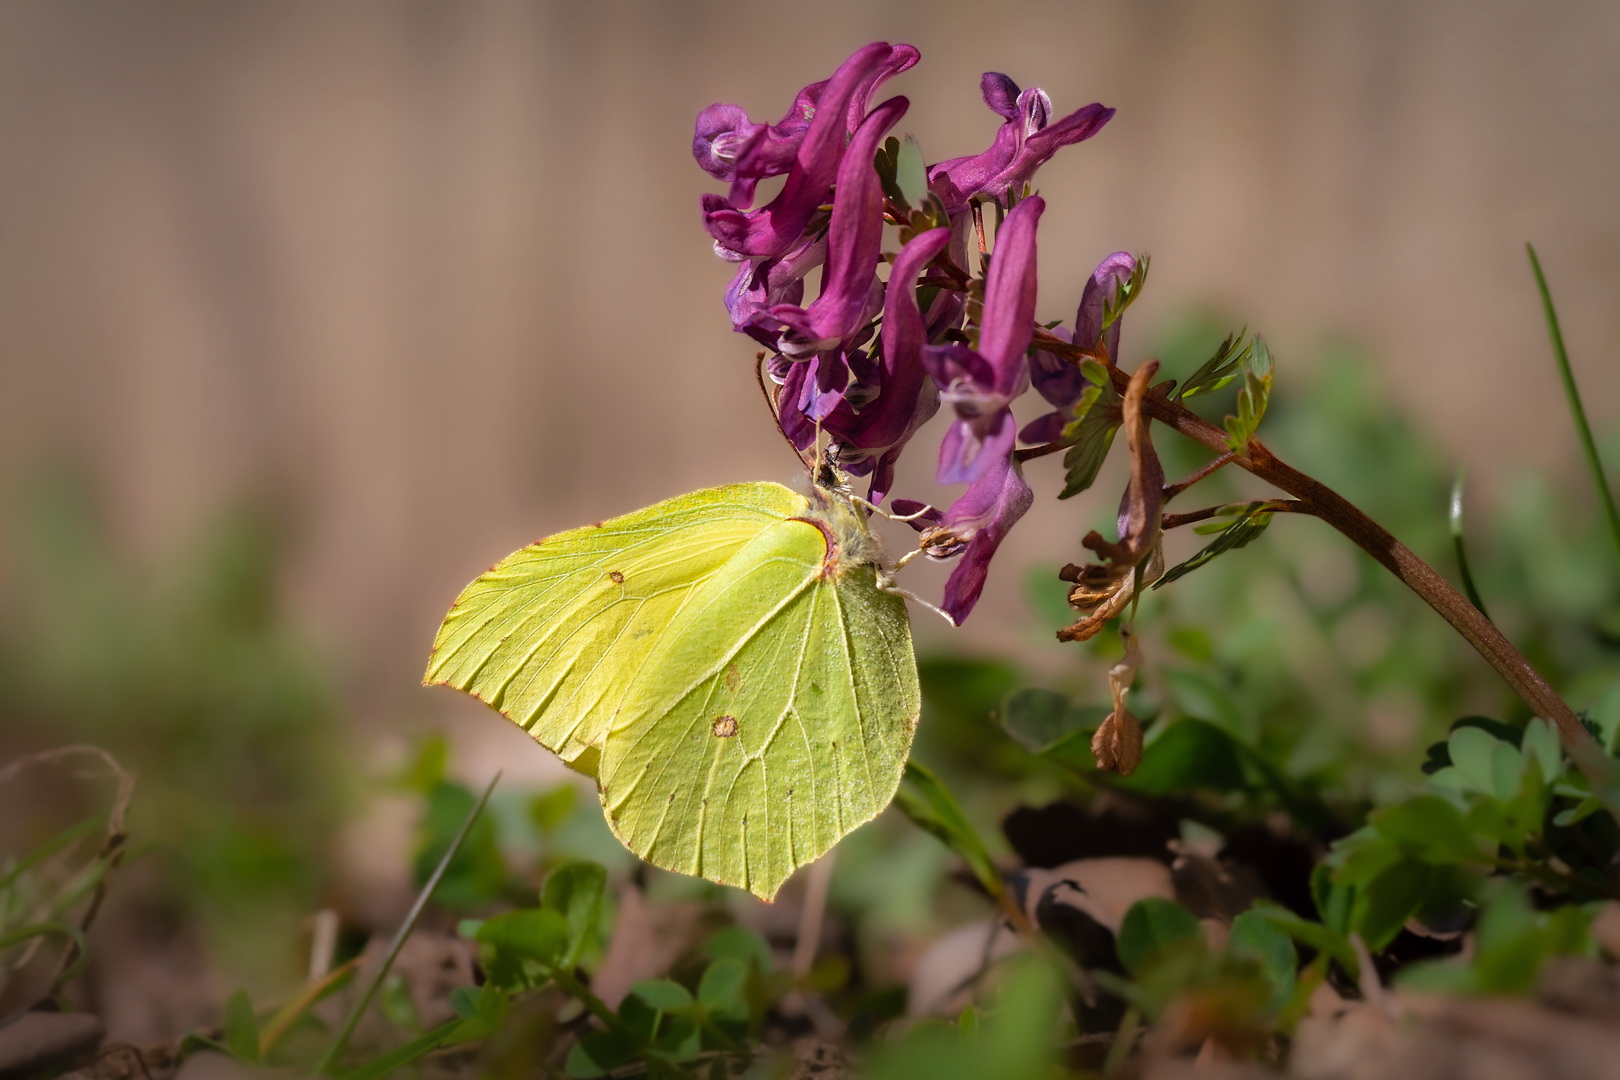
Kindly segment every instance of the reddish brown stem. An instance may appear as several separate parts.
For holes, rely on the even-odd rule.
[[[1014,460],[1020,463],[1062,451],[1068,449],[1068,444],[1061,442],[1053,442],[1032,447],[1021,448],[1014,451]]]
[[[1236,455],[1231,451],[1227,451],[1209,462],[1181,481],[1167,486],[1163,489],[1163,501],[1167,502],[1186,489],[1200,482],[1234,460]]]
[[[1252,439],[1233,459],[1233,463],[1298,499],[1300,509],[1322,519],[1357,544],[1439,613],[1503,678],[1535,714],[1555,724],[1566,750],[1611,810],[1620,799],[1609,788],[1614,772],[1612,763],[1568,705],[1503,634],[1446,579],[1355,506],[1327,486],[1281,461],[1256,439]],[[1144,395],[1143,407],[1150,417],[1223,454],[1229,451],[1225,432],[1159,392]],[[1130,377],[1116,367],[1110,370],[1116,389],[1123,393]]]

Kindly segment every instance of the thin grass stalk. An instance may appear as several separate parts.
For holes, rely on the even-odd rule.
[[[417,923],[451,862],[461,848],[499,780],[501,775],[498,771],[457,831],[445,853],[417,896],[405,919],[397,930],[381,963],[358,1000],[348,1013],[335,1039],[315,1067],[315,1075],[326,1075],[343,1049]]]
[[[1527,242],[1526,248],[1542,301],[1554,354],[1570,410],[1599,502],[1604,510],[1611,538],[1620,559],[1620,515],[1605,476],[1596,445],[1573,374],[1550,291],[1534,246]]]

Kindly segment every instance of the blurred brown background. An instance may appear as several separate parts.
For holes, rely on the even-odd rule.
[[[888,88],[913,100],[905,122],[931,160],[982,150],[996,126],[977,96],[978,73],[992,68],[1047,89],[1060,113],[1099,99],[1120,110],[1099,138],[1064,152],[1042,172],[1042,319],[1070,318],[1083,274],[1118,247],[1152,252],[1154,279],[1126,334],[1131,365],[1158,324],[1203,303],[1267,333],[1285,382],[1327,333],[1366,343],[1398,382],[1395,394],[1486,485],[1516,460],[1569,469],[1576,460],[1521,244],[1538,242],[1595,423],[1614,423],[1620,322],[1620,6],[1605,0],[1561,3],[1402,2],[816,3],[100,3],[12,0],[0,7],[0,507],[49,458],[80,460],[99,483],[132,560],[171,550],[233,496],[269,497],[291,522],[291,611],[352,677],[349,699],[370,718],[451,706],[412,690],[437,618],[461,584],[524,541],[710,483],[789,477],[796,468],[757,400],[748,341],[731,333],[719,299],[731,269],[714,258],[696,213],[699,193],[714,187],[688,156],[692,116],[709,102],[729,99],[774,122],[795,93],[869,39],[914,42],[924,61]],[[1047,503],[1017,532],[970,633],[986,642],[1023,616],[1015,563],[1062,562],[1088,508]],[[935,435],[912,452],[912,477],[926,477]],[[1031,478],[1049,496],[1057,473],[1043,461]]]

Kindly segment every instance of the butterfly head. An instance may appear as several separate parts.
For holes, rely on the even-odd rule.
[[[861,567],[883,567],[885,554],[880,540],[870,529],[867,509],[850,494],[846,476],[835,469],[831,470],[840,482],[837,486],[820,483],[822,470],[818,468],[809,497],[811,508],[810,521],[822,530],[828,546],[827,571],[830,576],[838,576]]]

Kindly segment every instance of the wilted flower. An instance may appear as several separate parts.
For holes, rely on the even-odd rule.
[[[1159,363],[1150,360],[1133,374],[1122,403],[1124,426],[1131,465],[1130,480],[1120,506],[1116,526],[1119,539],[1111,543],[1093,530],[1081,542],[1105,561],[1083,567],[1065,566],[1059,577],[1075,583],[1068,600],[1085,616],[1057,633],[1060,640],[1079,641],[1093,636],[1107,621],[1124,610],[1139,583],[1147,585],[1164,573],[1160,549],[1164,479],[1164,471],[1151,442],[1148,419],[1143,412],[1142,400]]]
[[[1125,707],[1124,697],[1135,677],[1141,662],[1140,646],[1134,633],[1127,627],[1120,633],[1126,649],[1124,657],[1109,669],[1109,683],[1113,709],[1094,733],[1091,748],[1100,770],[1115,772],[1123,776],[1130,776],[1140,763],[1143,751],[1143,735],[1140,723]]]

